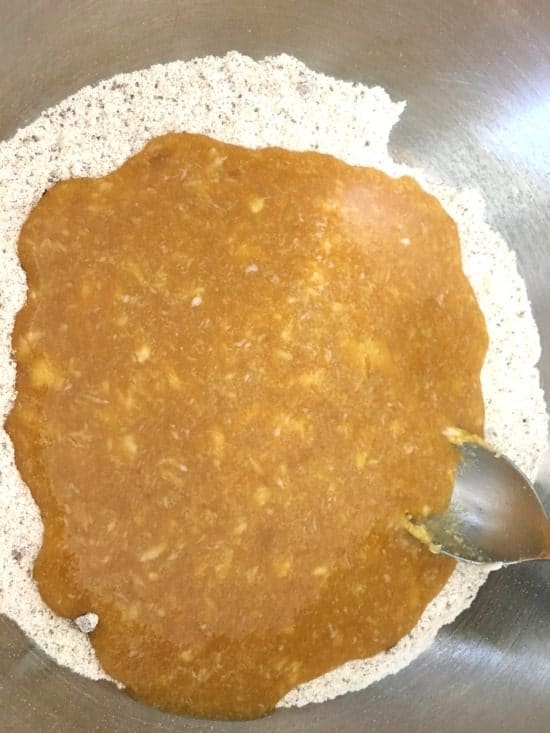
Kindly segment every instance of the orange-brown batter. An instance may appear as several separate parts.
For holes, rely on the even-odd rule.
[[[432,554],[401,528],[405,512],[420,516],[444,508],[451,491],[457,451],[441,433],[450,424],[480,434],[484,415],[478,376],[486,348],[485,323],[461,267],[457,228],[439,204],[410,178],[394,180],[377,170],[354,168],[328,156],[271,149],[252,151],[191,134],[159,137],[119,169],[100,180],[69,180],[52,188],[33,210],[21,233],[18,250],[29,281],[29,297],[17,320],[14,336],[18,396],[8,422],[19,468],[42,512],[46,534],[34,571],[43,598],[56,613],[69,617],[96,611],[100,622],[90,637],[104,668],[138,698],[168,710],[217,717],[254,717],[269,711],[290,688],[347,661],[389,648],[408,632],[451,573],[453,561]]]

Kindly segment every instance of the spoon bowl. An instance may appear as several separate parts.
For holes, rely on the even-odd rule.
[[[550,559],[550,522],[531,482],[509,459],[474,441],[464,441],[457,446],[460,458],[452,496],[448,509],[441,514],[430,517],[422,522],[433,545],[438,546],[443,553],[468,562],[511,564],[534,559]]]

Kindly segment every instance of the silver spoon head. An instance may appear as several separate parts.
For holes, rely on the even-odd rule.
[[[550,556],[550,521],[546,517],[541,503],[532,485],[525,475],[508,459],[475,442],[465,442],[457,446],[460,456],[451,501],[447,510],[442,514],[428,518],[423,523],[434,545],[439,546],[441,552],[459,559],[479,563],[499,563],[508,564]]]

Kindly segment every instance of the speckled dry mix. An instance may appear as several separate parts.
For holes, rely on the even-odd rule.
[[[257,63],[234,53],[222,59],[210,58],[165,66],[122,76],[83,90],[43,116],[0,147],[0,235],[4,265],[1,272],[2,308],[0,316],[2,409],[5,415],[12,401],[14,369],[8,357],[14,314],[24,301],[25,289],[15,250],[19,230],[32,205],[53,182],[73,176],[100,175],[114,169],[152,137],[170,130],[203,132],[222,140],[251,146],[276,145],[297,149],[321,149],[356,164],[378,166],[395,175],[407,172],[388,158],[387,138],[403,107],[392,103],[383,90],[351,85],[314,74],[294,59],[281,57]],[[483,201],[475,191],[459,193],[430,183],[416,170],[425,187],[439,197],[460,227],[465,271],[471,281],[487,321],[491,342],[483,373],[487,439],[509,454],[532,476],[545,442],[547,419],[536,367],[539,351],[538,337],[523,285],[516,271],[515,257],[483,221]],[[58,661],[94,678],[105,676],[94,657],[86,636],[73,624],[55,617],[43,604],[31,579],[33,560],[40,544],[41,524],[37,510],[15,470],[11,445],[4,434],[0,454],[1,479],[0,516],[1,608]],[[364,661],[354,661],[289,693],[281,704],[299,704],[326,699],[363,686],[404,666],[429,644],[437,630],[470,603],[487,574],[485,569],[462,567],[456,570],[444,591],[428,606],[416,628],[390,651]]]

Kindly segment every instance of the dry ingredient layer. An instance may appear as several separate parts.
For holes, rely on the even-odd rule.
[[[119,165],[153,136],[171,130],[192,130],[244,145],[279,145],[289,148],[324,150],[355,164],[380,166],[395,175],[409,172],[391,161],[386,150],[388,136],[405,105],[392,103],[383,90],[338,81],[313,72],[292,57],[282,56],[257,62],[233,52],[224,57],[173,63],[119,76],[84,89],[52,109],[0,147],[0,236],[2,247],[0,328],[2,356],[0,367],[2,409],[5,415],[12,397],[14,370],[8,359],[13,316],[24,300],[25,286],[14,249],[19,230],[31,207],[53,182],[76,175],[101,175]],[[465,269],[486,317],[491,340],[483,374],[487,437],[500,449],[513,456],[532,478],[546,442],[547,417],[536,365],[541,350],[524,285],[517,272],[515,256],[484,220],[484,201],[476,190],[457,192],[428,180],[421,171],[413,172],[426,188],[438,196],[459,225]],[[41,523],[36,507],[15,469],[11,446],[4,434],[0,447],[0,471],[2,482],[0,497],[0,609],[14,620],[54,659],[92,678],[105,676],[86,639],[73,624],[55,616],[43,605],[31,578],[32,563],[41,541]],[[487,572],[484,568],[458,567],[442,593],[429,605],[415,629],[390,650],[370,659],[354,661],[289,693],[281,704],[290,705],[319,701],[362,687],[404,666],[429,644],[438,628],[451,620],[470,603]]]

